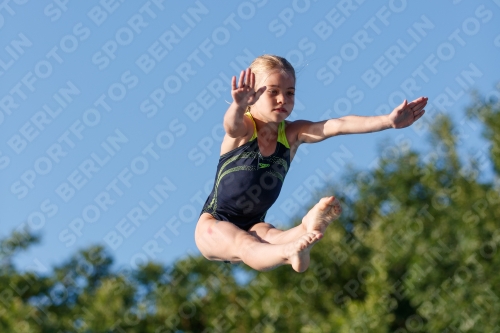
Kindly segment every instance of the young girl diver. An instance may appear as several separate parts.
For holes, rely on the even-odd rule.
[[[405,100],[388,115],[365,117],[352,115],[318,122],[299,120],[291,122],[285,120],[291,113],[294,106],[295,84],[295,72],[293,66],[284,58],[272,55],[264,55],[255,59],[247,70],[241,72],[238,83],[233,75],[231,93],[233,100],[224,117],[224,127],[226,134],[221,145],[221,151],[213,189],[204,206],[195,230],[195,241],[202,254],[208,259],[235,263],[240,261],[261,272],[289,263],[296,272],[303,272],[309,267],[311,247],[321,239],[328,225],[341,215],[341,205],[334,196],[322,198],[303,218],[301,224],[288,230],[279,230],[264,221],[267,211],[277,199],[290,164],[300,144],[319,142],[336,135],[374,132],[392,128],[403,128],[411,125],[424,114],[427,97],[421,97],[409,103]]]

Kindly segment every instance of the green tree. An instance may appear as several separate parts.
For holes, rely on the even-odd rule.
[[[415,152],[407,141],[381,147],[379,165],[371,170],[349,171],[344,182],[327,186],[323,193],[336,193],[345,204],[342,218],[329,227],[324,238],[313,248],[310,268],[304,274],[296,274],[287,265],[266,273],[256,272],[243,265],[230,265],[208,261],[200,256],[187,256],[168,267],[151,262],[133,271],[112,270],[113,260],[103,246],[93,246],[76,253],[66,262],[54,268],[44,276],[30,272],[18,272],[12,262],[14,256],[38,241],[39,237],[28,232],[17,232],[0,242],[0,332],[144,332],[149,333],[190,332],[500,332],[500,253],[500,181],[500,104],[477,95],[467,113],[472,122],[481,122],[489,154],[478,151],[469,159],[456,150],[466,138],[445,115],[433,115],[429,151]],[[237,282],[243,273],[249,282]]]

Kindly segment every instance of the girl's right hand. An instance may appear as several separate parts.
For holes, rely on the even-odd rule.
[[[250,67],[245,71],[241,71],[239,80],[237,88],[236,83],[236,76],[232,76],[232,89],[231,94],[233,98],[235,104],[246,110],[247,106],[254,104],[264,92],[266,88],[265,85],[256,91],[255,90],[255,74],[251,72]]]

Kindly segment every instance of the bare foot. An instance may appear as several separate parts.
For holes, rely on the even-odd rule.
[[[297,240],[290,243],[285,250],[286,252],[286,256],[291,264],[293,269],[298,272],[304,272],[308,268],[310,260],[310,251],[313,245],[322,238],[323,234],[313,233],[309,233],[302,236]]]
[[[324,233],[329,224],[339,217],[342,211],[340,203],[334,196],[322,198],[306,215],[302,220],[302,224],[303,224],[307,232],[320,233]]]

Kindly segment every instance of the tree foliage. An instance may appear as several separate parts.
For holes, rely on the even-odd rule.
[[[349,173],[344,183],[332,187],[345,204],[343,216],[327,230],[325,237],[313,248],[310,268],[303,274],[296,274],[287,266],[263,273],[253,271],[241,265],[235,266],[208,261],[199,256],[189,256],[168,267],[152,262],[131,271],[112,271],[113,259],[103,246],[94,246],[79,252],[45,276],[17,271],[12,263],[12,257],[38,241],[38,237],[28,232],[18,232],[0,242],[0,331],[9,332],[249,332],[500,332],[500,253],[500,185],[497,181],[500,170],[500,105],[476,95],[475,101],[467,112],[472,121],[481,120],[484,130],[484,137],[489,143],[489,156],[476,154],[466,161],[456,151],[463,138],[447,117],[436,115],[431,130],[431,148],[426,154],[411,150],[409,142],[384,147],[385,155],[373,170]],[[242,274],[249,280],[244,284],[236,278]],[[491,173],[485,181],[483,173]]]

